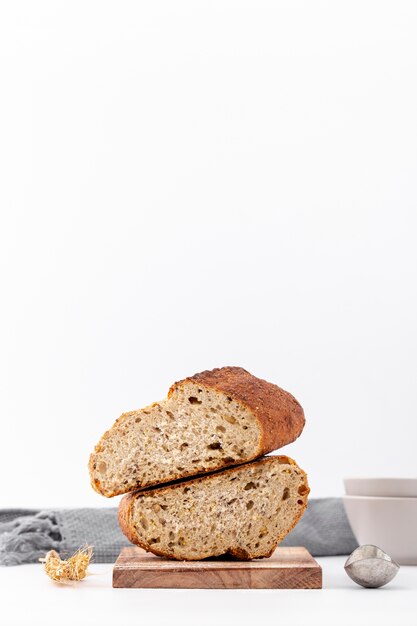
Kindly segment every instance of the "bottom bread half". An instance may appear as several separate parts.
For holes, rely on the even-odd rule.
[[[197,560],[227,554],[242,559],[269,557],[277,546],[296,524],[306,508],[309,489],[306,474],[293,460],[285,456],[270,456],[236,467],[200,477],[129,494],[122,498],[119,509],[119,522],[122,530],[131,542],[157,555],[180,560]]]

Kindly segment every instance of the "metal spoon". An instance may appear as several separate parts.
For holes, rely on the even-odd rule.
[[[346,572],[352,580],[363,587],[374,588],[383,586],[390,582],[396,575],[400,567],[391,557],[382,550],[376,546],[370,544],[361,546],[354,550],[347,560],[344,567]]]

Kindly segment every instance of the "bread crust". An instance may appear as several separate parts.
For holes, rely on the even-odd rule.
[[[136,531],[132,517],[132,510],[136,497],[144,495],[149,491],[161,493],[175,488],[180,484],[186,484],[187,486],[212,479],[220,474],[227,474],[240,471],[249,465],[258,465],[268,463],[276,463],[296,466],[300,471],[306,488],[303,494],[298,496],[303,502],[299,509],[299,513],[295,519],[292,525],[285,534],[279,536],[276,543],[268,554],[261,556],[255,556],[239,548],[230,548],[226,553],[240,560],[250,560],[254,558],[267,558],[272,555],[276,548],[282,540],[296,525],[307,507],[307,499],[310,491],[306,474],[292,458],[282,455],[261,458],[241,465],[221,470],[192,479],[177,481],[173,484],[165,485],[158,487],[151,487],[124,495],[119,504],[118,515],[119,524],[122,531],[130,542],[142,548],[146,551],[165,558],[176,560],[176,557],[163,551],[159,550],[143,541]],[[204,557],[197,555],[191,560],[199,560]]]
[[[173,384],[168,391],[168,399],[180,387],[190,382],[196,383],[226,395],[243,405],[251,412],[258,423],[261,435],[258,448],[251,457],[245,459],[245,463],[249,462],[292,442],[299,437],[304,427],[305,421],[303,409],[297,400],[289,393],[276,385],[254,376],[241,367],[226,366],[201,372]],[[108,437],[110,431],[106,431],[96,446],[94,452],[90,455],[89,466],[92,487],[98,493],[110,498],[125,493],[118,490],[108,493],[104,493],[99,480],[92,478],[96,453],[101,451],[101,442]],[[164,484],[197,475],[193,472],[184,473],[175,472],[165,480]],[[118,418],[112,428],[122,423],[130,413],[125,413]],[[233,463],[225,463],[220,469],[241,464],[237,461]],[[201,469],[198,474],[210,473],[214,470]],[[156,481],[147,485],[145,489],[160,484]],[[160,404],[156,402],[149,406],[154,406]],[[141,488],[139,484],[137,489]]]
[[[239,403],[244,404],[257,420],[262,434],[258,451],[254,458],[280,448],[292,442],[300,436],[305,424],[304,412],[298,401],[288,392],[274,384],[254,376],[241,367],[228,366],[202,372],[173,384],[168,393],[169,398],[178,387],[190,381],[195,382],[213,390],[224,393]]]

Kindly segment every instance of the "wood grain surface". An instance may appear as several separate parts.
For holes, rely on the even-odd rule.
[[[113,588],[153,588],[216,589],[220,588],[231,589],[322,589],[322,569],[304,547],[278,548],[270,558],[250,561],[231,560],[228,556],[198,561],[180,561],[165,559],[146,552],[140,548],[134,546],[123,548],[113,568]]]

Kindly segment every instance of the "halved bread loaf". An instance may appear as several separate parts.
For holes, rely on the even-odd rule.
[[[99,493],[108,497],[129,492],[133,490],[246,462],[294,441],[300,434],[304,425],[304,414],[300,405],[292,395],[275,385],[255,377],[242,368],[234,367],[225,367],[201,373],[176,383],[171,387],[166,399],[142,409],[123,414],[99,442],[90,458],[89,467],[92,486]]]
[[[309,489],[306,475],[291,458],[283,456],[263,458],[240,466],[198,478],[174,483],[170,485],[129,494],[121,500],[119,508],[119,522],[122,530],[129,540],[154,554],[180,560],[197,560],[227,553],[241,559],[269,557],[280,542],[296,524],[306,508]]]

